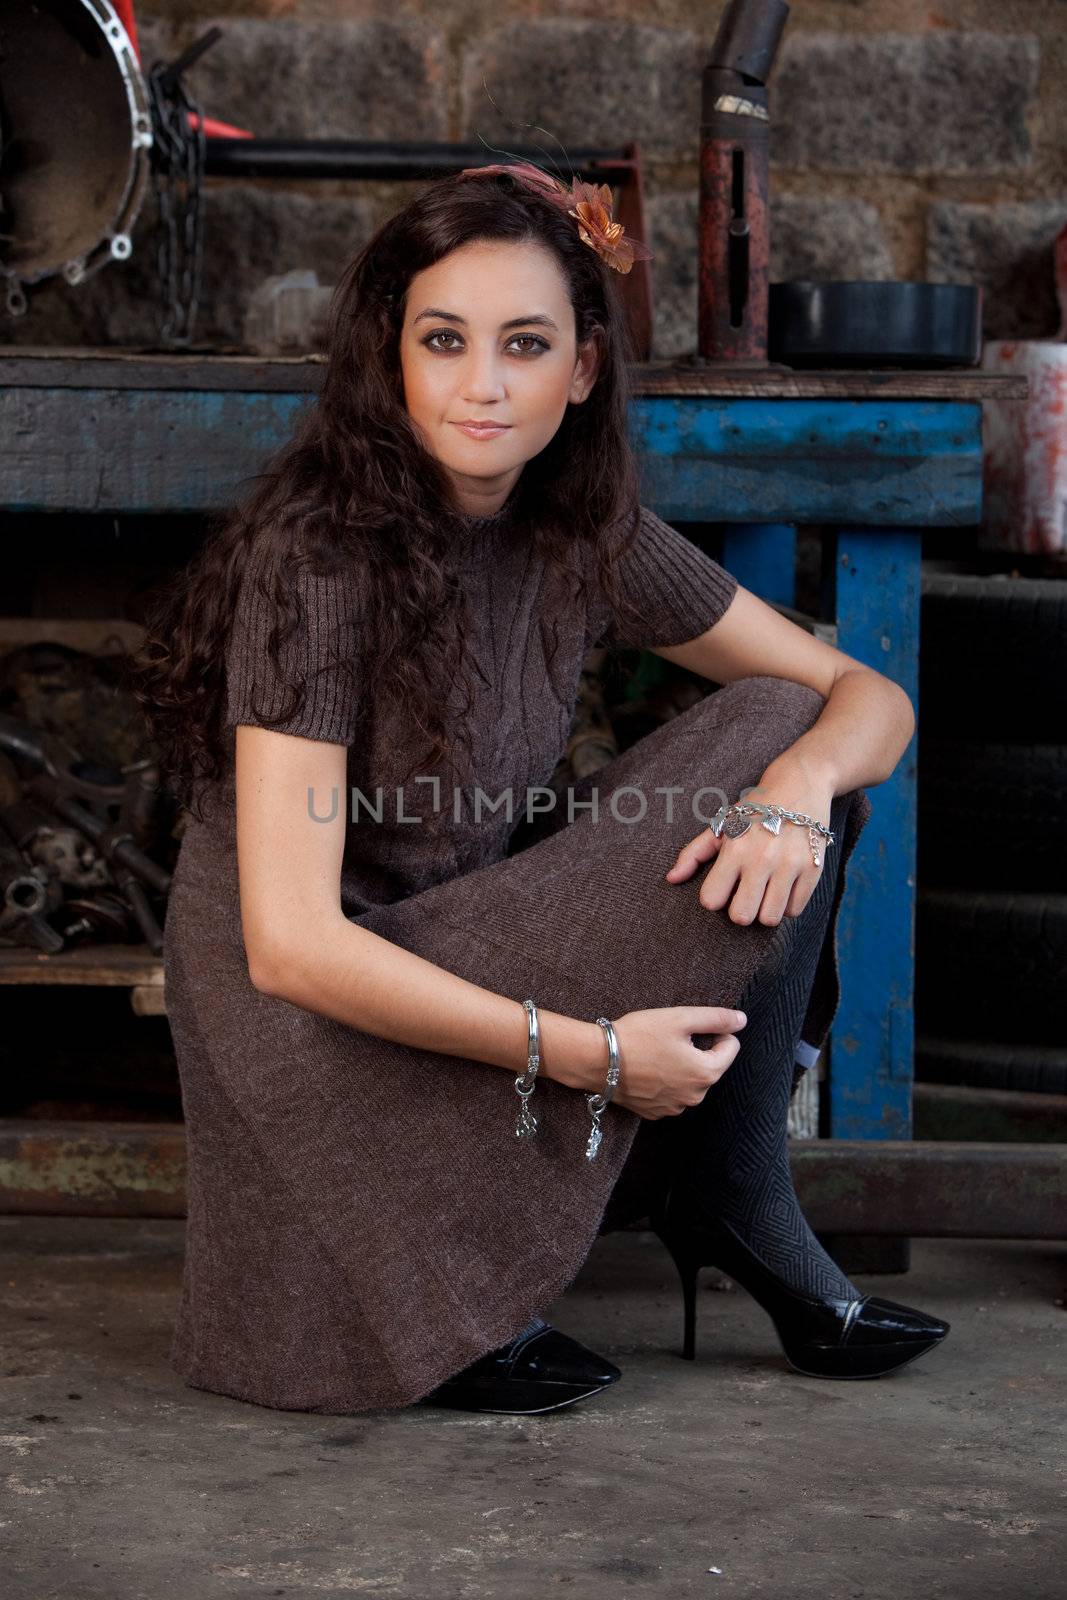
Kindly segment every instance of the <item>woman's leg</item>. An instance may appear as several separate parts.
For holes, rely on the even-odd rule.
[[[850,1282],[817,1242],[803,1217],[791,1182],[786,1129],[799,1040],[821,1046],[836,1008],[838,988],[830,925],[842,890],[844,845],[869,813],[870,801],[861,790],[834,797],[829,822],[836,843],[823,852],[823,868],[811,897],[799,917],[783,918],[778,927],[730,925],[739,940],[762,946],[758,962],[736,1002],[750,1019],[739,1036],[742,1049],[729,1071],[700,1104],[675,1117],[640,1122],[631,1150],[609,1197],[598,1231],[605,1233],[646,1217],[672,1182],[692,1193],[697,1209],[728,1216],[747,1242],[761,1233],[772,1241],[766,1258],[790,1284],[840,1293]],[[633,781],[622,768],[638,756],[640,746],[631,748],[575,785],[576,800],[586,800],[592,785],[607,795],[614,781]],[[535,842],[569,830],[557,811],[538,820],[525,834]],[[747,692],[743,681],[727,691],[720,690],[689,711],[687,720],[714,714],[716,699]],[[784,705],[801,693],[796,685],[773,679]],[[695,897],[709,868],[703,865],[686,885]],[[757,713],[749,721],[754,745],[763,735]],[[728,921],[728,908],[699,916]],[[710,986],[701,999],[712,1004],[720,1000]],[[817,970],[821,979],[817,1000],[811,1001]],[[664,840],[661,860],[670,863],[670,845]],[[658,729],[658,738],[670,737],[670,723]],[[755,782],[760,772],[755,767],[745,782]],[[694,819],[686,837],[700,827]],[[709,775],[715,772],[714,757],[708,763]]]
[[[862,1293],[824,1250],[805,1219],[793,1186],[787,1137],[787,1121],[797,1047],[834,896],[841,838],[849,796],[840,796],[832,803],[830,823],[836,842],[824,852],[824,865],[810,900],[798,917],[783,917],[770,952],[749,981],[739,1003],[749,1019],[740,1036],[741,1050],[726,1073],[712,1086],[699,1106],[688,1108],[679,1118],[674,1184],[685,1196],[685,1209],[697,1216],[724,1217],[763,1261],[792,1288],[822,1297],[852,1298]]]

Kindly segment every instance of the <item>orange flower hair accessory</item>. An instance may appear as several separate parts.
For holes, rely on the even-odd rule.
[[[507,164],[495,164],[463,169],[459,176],[488,176],[505,172],[551,201],[577,220],[578,233],[582,240],[594,248],[607,265],[622,273],[629,273],[634,261],[652,259],[652,252],[645,244],[625,234],[622,223],[613,219],[611,214],[612,194],[608,184],[598,185],[573,178],[569,188],[549,173],[529,162]]]

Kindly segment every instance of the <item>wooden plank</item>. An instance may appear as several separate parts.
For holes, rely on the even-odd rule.
[[[642,499],[670,521],[779,522],[970,526],[981,519],[981,409],[977,402],[645,397],[631,401],[631,432],[640,459]],[[310,396],[294,393],[239,393],[9,387],[0,393],[0,503],[9,511],[150,513],[210,511],[227,504],[290,436]]]
[[[960,402],[638,398],[631,405],[631,434],[640,465],[642,499],[667,520],[778,524],[847,522],[858,525],[971,526],[980,522],[982,486],[981,407]]]
[[[0,618],[0,652],[44,642],[52,642],[96,655],[121,655],[138,649],[146,636],[144,625],[128,619],[52,619],[33,617],[4,617]]]
[[[946,400],[1027,399],[1029,388],[992,389],[986,380],[1003,376],[978,369],[917,370],[895,369],[854,370],[769,368],[764,370],[679,364],[635,364],[630,370],[634,392],[641,395],[717,396],[733,398],[798,399],[897,399]]]
[[[0,503],[9,511],[158,513],[162,512],[206,512],[232,500],[243,479],[260,471],[269,455],[290,437],[299,412],[311,401],[305,394],[231,394],[193,391],[185,393],[111,389],[8,389],[0,393]]]
[[[130,991],[131,1006],[135,1014],[142,1016],[167,1016],[167,1010],[163,983],[136,984]]]
[[[321,387],[325,358],[316,351],[290,357],[250,354],[171,353],[114,348],[0,345],[0,385],[11,387],[98,387],[219,391],[314,392]],[[1026,399],[1029,383],[1025,375],[989,373],[980,369],[911,370],[905,369],[755,369],[702,365],[694,358],[681,358],[676,362],[632,363],[627,370],[635,394],[786,398]]]
[[[325,358],[313,352],[294,356],[188,354],[85,348],[0,346],[0,386],[38,388],[103,388],[219,392],[299,393],[316,392],[321,387]]]
[[[162,990],[164,972],[162,960],[145,944],[100,944],[82,946],[51,954],[25,947],[0,947],[0,985],[25,985],[29,984],[122,987],[158,986]]]

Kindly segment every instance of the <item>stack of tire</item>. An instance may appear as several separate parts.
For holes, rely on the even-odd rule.
[[[946,564],[923,562],[918,738],[918,840],[916,926],[916,1137],[1067,1140],[1067,690],[1067,579],[954,571]]]

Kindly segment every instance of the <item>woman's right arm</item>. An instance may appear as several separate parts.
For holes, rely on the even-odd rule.
[[[347,920],[340,902],[340,878],[346,826],[347,754],[345,746],[240,724],[236,730],[237,847],[242,926],[250,979],[258,990],[395,1042],[488,1063],[518,1074],[526,1069],[528,1024],[521,1002],[477,985]],[[669,1115],[699,1101],[736,1055],[737,1013],[718,1007],[671,1007],[632,1013],[616,1021],[624,1072],[615,1099],[646,1117]],[[604,1033],[595,1021],[583,1021],[539,1006],[542,1075],[588,1092],[603,1088],[608,1063]],[[723,1034],[709,1050],[691,1045],[693,1031]],[[314,821],[311,811],[322,817],[336,811],[331,821]]]

